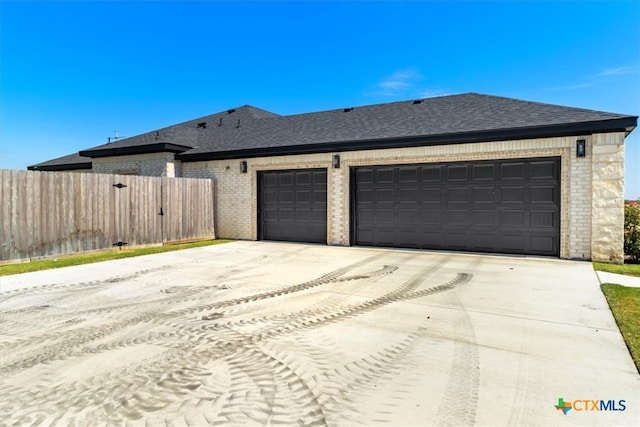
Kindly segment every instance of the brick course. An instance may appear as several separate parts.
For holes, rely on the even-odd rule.
[[[145,154],[96,158],[92,159],[93,173],[112,174],[138,175],[149,176],[163,176],[172,177],[181,176],[180,162],[176,160],[173,153],[152,153]]]

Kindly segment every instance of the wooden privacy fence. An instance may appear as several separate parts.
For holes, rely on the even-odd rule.
[[[0,212],[1,240],[0,261],[40,257],[109,248],[125,245],[132,246],[176,241],[215,238],[214,227],[214,181],[209,179],[174,178],[63,172],[48,172],[1,170],[0,200],[2,204]]]

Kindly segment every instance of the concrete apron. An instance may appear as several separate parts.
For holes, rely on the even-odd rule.
[[[0,418],[4,424],[210,425],[520,425],[634,425],[640,417],[640,380],[589,263],[549,259],[255,242],[236,243],[0,278],[2,340]],[[574,405],[566,414],[555,408],[560,398]]]

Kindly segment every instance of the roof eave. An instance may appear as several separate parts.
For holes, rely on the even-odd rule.
[[[551,137],[579,136],[596,133],[624,132],[628,135],[637,125],[638,116],[630,116],[617,119],[535,127],[517,128],[417,136],[396,138],[374,139],[332,142],[274,147],[234,150],[219,152],[183,153],[177,155],[177,159],[186,162],[217,160],[318,153],[407,147],[448,145],[483,142],[529,139]]]
[[[159,153],[164,152],[181,153],[194,148],[170,143],[155,143],[153,144],[148,144],[135,146],[115,147],[111,148],[93,149],[85,150],[79,152],[79,155],[92,158],[108,157],[115,156],[141,154]]]
[[[82,163],[65,164],[53,165],[38,165],[28,166],[26,170],[35,171],[67,171],[88,169],[92,169],[92,162],[84,162]]]

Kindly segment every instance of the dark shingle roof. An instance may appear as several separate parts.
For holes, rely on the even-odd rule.
[[[190,144],[193,148],[180,154],[182,160],[197,160],[356,149],[397,147],[415,145],[455,143],[528,138],[590,133],[595,131],[632,130],[638,117],[519,100],[500,97],[470,93],[420,100],[399,102],[287,116],[281,116],[250,122],[236,129],[208,128],[199,134],[197,141]]]
[[[91,158],[82,156],[77,153],[68,155],[27,167],[28,170],[51,171],[63,171],[85,169],[92,169],[92,162]]]
[[[92,157],[101,157],[125,154],[131,154],[134,150],[137,154],[156,152],[173,152],[177,153],[184,152],[200,145],[202,140],[212,135],[218,138],[222,136],[230,138],[236,137],[238,133],[236,130],[239,120],[240,126],[245,126],[250,123],[255,126],[264,119],[279,117],[278,115],[252,106],[244,106],[237,108],[206,116],[132,137],[122,139],[118,141],[81,151],[80,154]]]
[[[624,131],[629,132],[637,125],[637,117],[473,93],[465,94],[292,115],[282,116],[250,106],[245,106],[203,117],[80,152],[82,156],[95,157],[156,152],[175,152],[182,161],[189,161],[319,152],[459,143],[588,134],[594,132]]]

